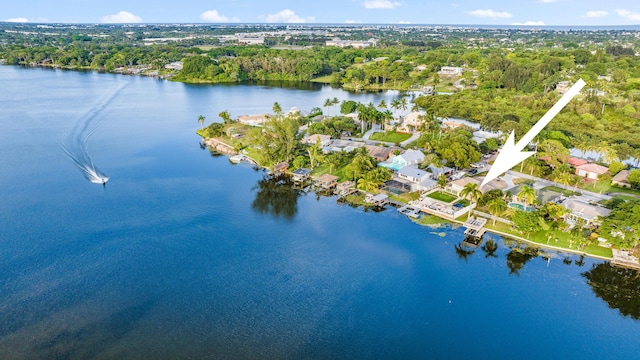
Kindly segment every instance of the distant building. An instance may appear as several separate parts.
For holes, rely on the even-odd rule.
[[[573,168],[583,165],[588,164],[588,161],[584,159],[574,157],[570,157],[567,162],[570,166],[575,167]]]
[[[446,76],[458,76],[462,75],[463,71],[464,71],[462,67],[443,66],[438,73],[438,74]]]
[[[570,86],[570,85],[569,81],[561,81],[556,84],[556,90],[559,94],[563,94],[567,92],[569,90]]]
[[[264,37],[260,36],[249,36],[241,34],[237,36],[237,39],[238,43],[242,44],[251,45],[259,45],[264,44]]]
[[[247,115],[242,115],[238,116],[238,121],[241,123],[251,126],[262,126],[267,120],[269,116],[269,114],[263,113],[265,114]]]
[[[168,69],[179,70],[177,71],[182,70],[183,66],[183,64],[181,61],[177,61],[165,65],[165,68]]]
[[[317,142],[320,141],[320,143],[321,147],[325,147],[330,145],[332,141],[331,136],[322,134],[314,134],[312,135],[306,135],[301,141],[301,143],[309,145],[313,145]]]
[[[339,38],[333,38],[335,39],[325,41],[326,46],[332,46],[343,47],[341,48],[347,47],[360,48],[375,47],[377,43],[376,39],[372,38],[366,41],[362,41],[342,40]]]

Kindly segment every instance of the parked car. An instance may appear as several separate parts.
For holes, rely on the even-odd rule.
[[[476,169],[470,169],[468,172],[469,175],[474,175],[478,173],[478,170]]]

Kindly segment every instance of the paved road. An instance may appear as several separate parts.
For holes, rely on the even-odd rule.
[[[576,191],[575,187],[566,186],[562,184],[521,173],[513,170],[508,170],[507,174],[517,177],[530,179],[535,181],[534,186],[536,190],[543,188],[547,186],[554,186],[568,190]],[[581,189],[577,189],[578,192],[582,193],[581,200],[589,202],[597,202],[601,200],[608,200],[613,197],[608,195],[592,192],[587,190]]]

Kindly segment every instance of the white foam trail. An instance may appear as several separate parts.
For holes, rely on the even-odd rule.
[[[80,170],[83,175],[88,181],[98,184],[105,184],[110,179],[106,174],[96,167],[88,152],[88,142],[101,124],[103,119],[97,117],[103,109],[111,103],[116,96],[127,84],[123,84],[118,87],[87,113],[72,124],[65,133],[62,138],[61,145],[65,153]]]

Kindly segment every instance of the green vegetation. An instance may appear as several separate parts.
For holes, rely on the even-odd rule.
[[[390,132],[385,132],[383,133],[377,132],[370,135],[370,140],[374,140],[387,142],[394,143],[399,143],[406,140],[411,137],[411,134],[404,133]]]
[[[450,222],[446,220],[437,216],[431,215],[424,215],[424,214],[417,219],[413,218],[409,218],[412,219],[410,220],[420,225],[435,228],[443,227]]]
[[[389,199],[393,200],[408,204],[411,201],[418,200],[420,197],[420,192],[416,191],[417,192],[412,192],[401,194],[397,194],[389,197],[391,198]]]
[[[458,198],[454,196],[440,191],[436,191],[427,195],[427,197],[440,201],[447,203],[451,203]]]

